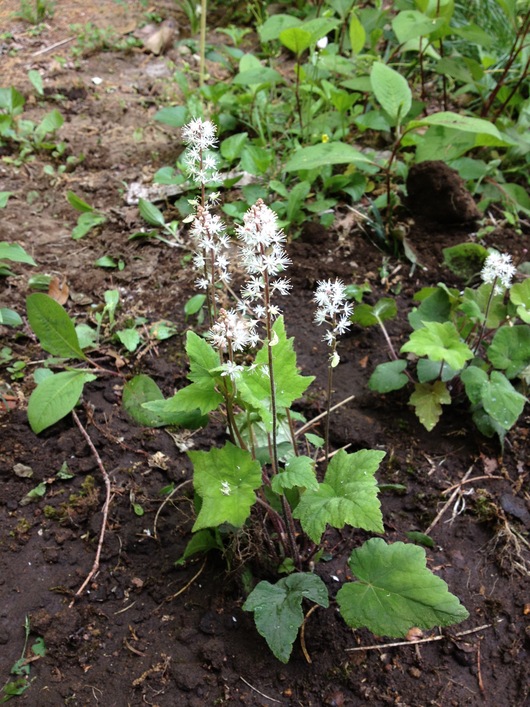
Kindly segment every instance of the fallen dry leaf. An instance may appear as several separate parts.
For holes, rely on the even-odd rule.
[[[64,278],[61,284],[58,277],[53,277],[50,282],[48,291],[48,295],[60,304],[63,305],[67,302],[69,294],[69,288]]]

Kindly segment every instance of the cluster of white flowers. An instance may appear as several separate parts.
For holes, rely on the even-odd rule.
[[[314,318],[315,322],[319,325],[325,322],[330,327],[326,332],[323,339],[330,346],[334,347],[337,337],[338,336],[345,333],[351,326],[350,319],[353,309],[352,304],[347,300],[345,288],[344,284],[338,278],[334,281],[330,280],[317,281],[317,290],[312,300],[317,303],[317,308]]]
[[[218,317],[216,321],[212,326],[207,335],[213,345],[220,351],[234,353],[241,351],[250,346],[255,346],[259,341],[259,337],[256,331],[256,322],[245,317],[237,311],[221,309]]]
[[[209,150],[217,147],[216,126],[210,121],[205,121],[200,118],[196,118],[182,128],[182,138],[187,147],[183,159],[189,175],[195,182],[203,186],[220,178],[217,169],[217,155]]]
[[[516,272],[516,269],[509,254],[501,254],[493,251],[486,259],[481,273],[481,277],[484,283],[490,284],[494,284],[494,290],[495,294],[501,294],[503,291],[511,286],[513,278]]]
[[[244,215],[243,225],[237,227],[237,235],[240,242],[240,256],[241,262],[249,277],[241,291],[244,309],[249,308],[259,321],[269,314],[273,319],[281,313],[278,307],[270,303],[270,297],[274,294],[287,295],[291,288],[290,280],[278,276],[292,263],[284,249],[285,235],[278,227],[276,214],[259,199]],[[268,299],[268,311],[264,305]],[[264,292],[268,287],[268,293]]]
[[[210,212],[208,207],[198,206],[190,230],[190,234],[195,243],[197,250],[193,259],[193,263],[196,269],[201,272],[201,276],[196,280],[196,286],[200,289],[207,290],[210,286],[214,287],[217,282],[230,283],[231,275],[229,270],[230,262],[228,255],[231,241],[225,231],[225,226],[220,217]]]

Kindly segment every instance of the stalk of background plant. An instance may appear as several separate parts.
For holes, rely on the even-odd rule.
[[[201,0],[200,10],[201,14],[200,19],[200,56],[199,79],[199,84],[201,88],[204,84],[206,71],[205,70],[205,59],[206,37],[206,29],[207,7],[207,0]]]

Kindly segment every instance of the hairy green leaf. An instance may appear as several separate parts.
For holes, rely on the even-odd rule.
[[[296,573],[280,580],[274,585],[266,581],[261,581],[250,594],[243,606],[244,610],[254,612],[254,617],[257,630],[264,637],[272,652],[280,661],[287,663],[291,654],[293,645],[304,619],[301,602],[305,598],[323,607],[328,607],[329,601],[327,589],[324,583],[317,575],[309,573]]]
[[[374,532],[384,532],[378,496],[378,487],[374,476],[385,453],[374,450],[363,450],[350,454],[341,449],[331,460],[327,469],[323,483],[319,484],[317,490],[308,489],[303,494],[298,505],[293,512],[294,517],[300,519],[303,529],[315,543],[319,543],[327,524],[340,529],[346,524]]]
[[[505,371],[506,376],[511,379],[515,377],[525,368],[530,364],[530,327],[526,325],[518,325],[514,326],[503,326],[497,330],[487,351],[487,357],[494,367]]]
[[[421,547],[398,542],[388,545],[383,539],[373,538],[352,552],[349,562],[350,569],[358,581],[346,584],[338,591],[337,598],[341,613],[347,624],[353,628],[366,627],[378,636],[402,637],[413,627],[428,629],[438,626],[447,626],[465,620],[469,615],[456,597],[449,592],[446,583],[427,569],[425,551]]]
[[[517,314],[521,320],[530,325],[530,276],[523,281],[523,282],[514,284],[511,288],[509,294],[510,300],[517,308]]]
[[[187,452],[194,466],[194,488],[202,500],[202,505],[195,523],[193,527],[193,531],[228,523],[236,527],[242,526],[249,516],[251,507],[256,501],[255,490],[262,485],[261,467],[258,461],[254,460],[249,452],[227,442],[222,449],[212,448],[206,452],[201,451]]]
[[[280,494],[283,489],[290,489],[296,487],[317,490],[319,485],[316,478],[314,461],[309,457],[303,455],[290,458],[285,464],[285,468],[274,476],[271,483],[274,492]]]
[[[407,366],[406,360],[398,360],[392,361],[378,365],[371,376],[368,382],[369,388],[384,394],[396,390],[403,388],[408,382],[408,378],[403,372]]]

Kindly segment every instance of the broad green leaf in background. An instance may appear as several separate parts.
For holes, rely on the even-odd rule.
[[[319,485],[317,490],[308,489],[304,492],[298,505],[293,512],[293,517],[300,519],[303,529],[315,543],[319,543],[327,524],[340,529],[346,524],[369,531],[380,533],[384,532],[377,485],[374,475],[386,453],[374,450],[363,450],[350,454],[341,449],[331,460],[325,475],[324,482]]]
[[[72,231],[72,238],[76,240],[80,239],[86,235],[91,229],[106,222],[106,217],[102,214],[90,210],[90,212],[82,213],[78,219],[77,224]]]
[[[349,35],[351,47],[353,54],[359,54],[362,50],[366,41],[366,32],[356,13],[352,11],[350,16]]]
[[[58,373],[51,376],[42,381],[33,392],[30,397],[28,405],[28,420],[33,431],[37,434],[61,419],[69,413],[76,405],[82,393],[85,383],[95,380],[96,376],[87,372],[71,370]]]
[[[309,457],[303,455],[290,458],[285,464],[283,469],[272,478],[271,486],[275,493],[281,494],[283,489],[290,489],[295,487],[311,489],[317,491],[319,486],[315,472],[315,462]]]
[[[387,320],[394,318],[397,313],[397,305],[395,300],[391,298],[381,298],[375,305],[361,304],[355,308],[350,320],[363,326],[373,326]]]
[[[243,148],[248,141],[248,132],[243,132],[234,134],[224,139],[220,144],[220,152],[222,157],[230,162],[240,158],[242,153]]]
[[[46,294],[40,293],[34,293],[27,298],[27,311],[29,324],[36,335],[43,349],[55,356],[85,360],[86,356],[81,349],[75,329],[74,324],[62,306]]]
[[[272,41],[278,39],[282,31],[289,28],[299,26],[302,22],[297,18],[291,15],[281,14],[275,14],[270,17],[259,27],[258,31],[261,41],[264,42]]]
[[[287,172],[292,171],[316,169],[327,165],[340,164],[371,164],[372,162],[368,157],[348,144],[340,142],[330,142],[328,143],[321,143],[299,149],[291,156],[284,167]]]
[[[227,442],[224,447],[219,449],[214,447],[207,451],[187,452],[194,466],[193,482],[195,490],[202,500],[200,511],[193,527],[193,532],[208,527],[216,527],[224,523],[228,523],[236,527],[241,527],[248,517],[252,506],[256,500],[255,490],[261,486],[262,480],[261,467],[258,461],[254,460],[249,452]]]
[[[129,352],[134,352],[140,344],[141,338],[136,328],[129,328],[116,332],[116,336]]]
[[[0,307],[0,324],[6,326],[11,326],[13,327],[20,326],[24,323],[22,319],[17,312],[9,308]]]
[[[165,227],[165,220],[162,213],[155,205],[144,199],[140,198],[138,204],[139,212],[142,217],[149,225],[161,227]]]
[[[397,14],[392,21],[392,28],[400,44],[404,44],[410,40],[421,36],[427,37],[441,27],[445,21],[443,18],[431,18],[420,12],[413,10],[405,10]]]
[[[282,44],[288,49],[298,56],[311,46],[312,38],[311,33],[301,27],[291,27],[280,32],[279,38]]]
[[[502,145],[509,145],[494,124],[484,119],[472,117],[448,111],[431,114],[421,119],[410,121],[407,125],[407,129],[409,129],[431,125],[437,125],[462,131],[477,134],[488,135],[496,140],[495,144]]]
[[[409,381],[408,377],[403,372],[407,366],[406,360],[398,360],[392,361],[378,365],[372,374],[368,382],[369,388],[384,394],[396,390],[403,388]]]
[[[7,88],[0,88],[0,110],[4,110],[11,115],[17,115],[21,113],[25,102],[24,96],[13,87]]]
[[[378,636],[403,637],[413,627],[428,629],[438,626],[448,626],[465,620],[469,615],[457,598],[448,591],[447,584],[426,567],[426,554],[422,547],[398,542],[389,545],[379,537],[369,540],[352,552],[349,561],[350,568],[357,581],[344,584],[337,594],[337,600],[342,615],[347,624],[354,628],[366,627]]]
[[[487,357],[494,367],[505,371],[506,376],[511,379],[518,375],[523,369],[530,365],[530,327],[525,325],[516,325],[514,326],[504,326],[497,330],[490,345],[487,350]]]
[[[326,586],[318,575],[310,573],[294,573],[280,580],[274,585],[266,581],[261,581],[250,594],[243,606],[243,610],[254,612],[254,618],[257,630],[265,639],[275,657],[286,664],[289,659],[298,631],[304,620],[302,601],[305,598],[325,608],[329,607],[329,599]]]
[[[64,124],[64,119],[60,112],[56,109],[54,109],[47,113],[37,127],[36,132],[41,138],[50,133],[52,133],[59,129]]]
[[[165,107],[157,111],[154,117],[154,120],[163,123],[172,127],[182,127],[189,121],[189,113],[186,106],[172,106],[170,107]]]
[[[393,120],[401,122],[409,112],[412,104],[412,93],[405,78],[396,71],[385,64],[377,61],[373,64],[370,76],[371,82],[375,97],[383,108]]]
[[[473,358],[473,352],[460,338],[458,331],[452,322],[429,322],[425,321],[424,327],[411,333],[410,338],[401,348],[401,353],[411,352],[419,356],[425,356],[434,361],[445,361],[452,369],[460,370],[464,366],[466,361]]]
[[[27,253],[23,247],[16,243],[4,242],[0,242],[0,260],[9,260],[13,262],[17,262],[24,263],[36,266],[36,263],[32,257]]]
[[[86,213],[93,212],[94,208],[81,198],[72,191],[67,191],[66,196],[68,202],[73,208],[82,213]]]
[[[488,415],[500,425],[504,429],[509,430],[515,424],[522,413],[526,402],[526,397],[517,392],[505,375],[497,371],[492,371],[489,381],[485,382],[481,390],[481,398],[483,406]]]
[[[523,282],[514,284],[511,288],[509,294],[510,300],[517,308],[517,314],[520,319],[530,325],[530,276],[523,281]]]
[[[39,96],[44,96],[43,87],[43,81],[42,76],[39,71],[33,70],[28,71],[28,78],[32,84],[36,91]]]
[[[451,397],[449,392],[445,383],[441,381],[437,381],[433,384],[427,383],[421,383],[415,384],[415,390],[412,394],[409,400],[409,404],[415,407],[415,412],[421,423],[430,432],[437,423],[442,413],[441,404],[451,404]]]

